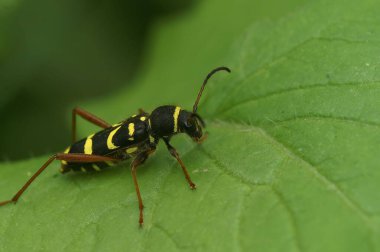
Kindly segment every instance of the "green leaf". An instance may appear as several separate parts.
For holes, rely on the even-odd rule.
[[[197,146],[184,136],[173,140],[198,187],[196,191],[190,190],[177,163],[170,158],[164,146],[137,172],[144,202],[145,225],[143,229],[138,228],[138,206],[127,163],[101,173],[60,176],[54,169],[60,165],[55,164],[31,186],[16,206],[11,205],[0,208],[0,250],[116,251],[130,250],[179,251],[380,251],[380,154],[380,115],[379,60],[380,50],[379,3],[374,1],[342,1],[338,0],[289,5],[263,21],[257,13],[248,19],[245,14],[252,10],[244,5],[216,7],[215,3],[203,3],[189,16],[159,26],[153,38],[151,54],[136,88],[123,91],[85,107],[110,121],[116,121],[124,117],[123,111],[133,113],[140,105],[148,110],[165,103],[180,103],[190,108],[205,74],[218,63],[232,67],[233,74],[218,73],[207,88],[198,112],[207,119],[209,138],[201,146]],[[12,194],[44,161],[46,156],[22,162],[0,165],[0,183],[1,197]],[[225,13],[234,14],[236,24],[211,31],[208,27],[214,27],[227,17]],[[190,42],[185,35],[193,32],[194,36]],[[232,48],[228,57],[224,51],[228,47]],[[253,24],[246,30],[247,23]]]

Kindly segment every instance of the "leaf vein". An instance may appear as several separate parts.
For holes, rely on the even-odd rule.
[[[288,217],[290,220],[291,225],[293,230],[294,236],[295,244],[297,251],[303,251],[301,248],[301,244],[300,237],[297,226],[295,215],[288,204],[287,205],[286,201],[281,193],[275,189],[273,185],[269,187],[271,188],[271,189],[274,193],[278,199],[281,205],[283,205],[285,210],[288,214]]]
[[[238,125],[248,127],[256,132],[260,134],[265,138],[269,140],[280,150],[285,154],[291,158],[298,161],[302,164],[317,178],[321,181],[325,183],[331,191],[335,192],[338,197],[351,209],[358,214],[358,215],[368,226],[372,231],[372,226],[370,218],[370,214],[369,214],[343,192],[338,185],[331,181],[325,176],[319,172],[320,171],[309,162],[302,157],[297,154],[289,147],[275,138],[271,135],[266,132],[263,128],[251,125],[239,123],[233,123],[226,121],[222,121],[227,124],[234,125]]]
[[[216,165],[222,173],[227,175],[235,179],[249,187],[251,192],[253,190],[254,186],[263,186],[270,187],[271,189],[276,195],[279,199],[279,202],[283,205],[288,214],[292,228],[294,231],[295,241],[295,245],[297,249],[297,251],[302,251],[300,248],[300,244],[299,237],[295,220],[295,218],[289,207],[285,202],[285,201],[279,193],[275,189],[272,185],[266,184],[257,184],[247,180],[240,176],[229,171],[228,170],[220,161],[213,157],[210,153],[206,152],[203,148],[201,148],[202,152],[212,160],[213,160]],[[239,222],[238,220],[237,230],[239,230],[239,225],[240,227],[241,220],[240,220],[242,215],[241,213],[242,209],[243,211],[244,197],[239,207],[239,209],[240,213],[238,214]],[[240,246],[238,241],[238,251],[241,251]],[[238,238],[240,236],[237,236],[237,240]]]
[[[274,96],[282,95],[288,93],[307,90],[322,88],[338,87],[338,88],[350,86],[361,87],[359,88],[366,87],[370,87],[374,86],[377,87],[380,82],[380,81],[375,80],[377,81],[362,82],[360,83],[356,82],[334,83],[327,83],[325,84],[319,83],[311,85],[303,86],[302,85],[297,87],[280,90],[271,92],[269,92],[261,96],[252,97],[248,99],[242,100],[228,107],[223,110],[218,112],[217,116],[221,115],[235,108],[244,104],[257,101],[262,99],[266,99],[271,97]]]
[[[148,237],[151,231],[152,227],[157,227],[159,226],[157,223],[153,222],[153,218],[155,214],[158,204],[160,201],[160,196],[161,190],[160,190],[166,182],[169,177],[170,173],[170,171],[174,169],[174,165],[175,167],[177,165],[177,161],[170,166],[170,167],[165,174],[163,174],[164,177],[157,186],[158,190],[158,191],[152,199],[151,201],[153,204],[152,209],[151,207],[150,221],[152,224],[147,230],[146,234],[145,232],[145,237]],[[181,156],[183,158],[196,149],[193,146],[192,148]],[[140,251],[146,251],[145,244],[143,241],[142,246]],[[172,237],[172,241],[177,245],[177,244]],[[163,229],[161,226],[161,231],[163,231]]]
[[[238,180],[245,185],[250,188],[251,188],[254,186],[267,186],[267,184],[263,183],[255,183],[246,179],[243,177],[230,171],[217,159],[211,154],[208,152],[203,149],[205,148],[199,148],[205,155],[215,163],[217,168],[223,173],[233,178]]]
[[[308,114],[310,115],[306,115],[300,116],[287,118],[282,120],[271,120],[273,123],[278,124],[299,120],[329,120],[341,122],[346,122],[356,124],[360,124],[375,127],[379,127],[380,129],[380,123],[378,123],[370,121],[361,120],[357,118],[343,117],[332,116],[320,114]]]

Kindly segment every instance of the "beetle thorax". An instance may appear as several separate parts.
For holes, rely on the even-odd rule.
[[[190,113],[183,110],[177,106],[168,105],[164,106],[161,106],[157,108],[151,113],[150,118],[150,125],[151,131],[155,136],[162,137],[169,137],[177,133],[181,132],[180,127],[181,122],[180,117],[185,115],[185,113]]]

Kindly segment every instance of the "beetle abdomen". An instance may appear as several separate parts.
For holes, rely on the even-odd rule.
[[[147,142],[149,143],[148,122],[148,116],[150,115],[144,113],[136,116],[133,116],[120,123],[114,125],[80,140],[68,147],[65,151],[65,153],[73,153],[104,156],[111,156],[122,160],[134,155],[134,153],[139,151],[139,148]],[[61,172],[64,173],[72,170],[75,171],[99,171],[114,164],[112,162],[88,163],[69,163],[63,160],[61,160],[62,165]]]

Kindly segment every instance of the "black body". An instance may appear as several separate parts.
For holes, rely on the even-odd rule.
[[[143,205],[136,174],[137,167],[144,163],[147,158],[154,152],[160,139],[164,141],[169,152],[179,163],[184,173],[186,179],[191,189],[197,188],[192,181],[186,168],[175,148],[169,143],[172,136],[178,133],[185,133],[191,137],[195,142],[200,143],[207,137],[203,135],[202,128],[205,126],[203,121],[197,113],[197,107],[204,88],[209,78],[215,73],[221,70],[231,72],[227,67],[219,67],[209,73],[203,83],[194,104],[192,112],[184,110],[177,106],[168,105],[157,107],[150,115],[139,109],[139,115],[135,115],[117,124],[112,125],[92,114],[80,108],[74,108],[72,115],[73,144],[66,149],[63,153],[57,153],[51,156],[11,199],[0,202],[0,206],[13,202],[17,202],[20,197],[33,181],[55,160],[61,160],[61,172],[78,171],[86,172],[93,171],[99,171],[109,166],[127,159],[133,157],[131,164],[131,172],[138,199],[140,213],[139,222],[141,227],[143,220]],[[76,142],[76,117],[77,115],[102,128],[102,130]]]
[[[112,157],[120,160],[124,160],[134,156],[140,152],[155,148],[156,141],[149,142],[149,134],[148,113],[141,113],[143,114],[136,115],[129,118],[120,123],[114,125],[72,144],[69,148],[66,149],[65,153],[74,153],[87,154]],[[81,171],[85,172],[92,171],[98,171],[113,164],[115,162],[79,163],[78,162],[72,163],[68,163],[63,160],[60,172],[65,173],[71,170],[76,171]],[[89,138],[92,140],[91,148],[91,153],[85,152],[85,145]],[[117,148],[110,148],[108,145],[108,141],[112,141],[113,146]],[[133,133],[131,133],[130,126],[133,123]]]
[[[153,153],[160,138],[169,141],[172,135],[183,132],[188,134],[196,141],[202,137],[201,127],[198,123],[199,117],[192,117],[192,113],[182,109],[177,106],[167,105],[156,108],[151,115],[145,112],[131,117],[121,122],[87,137],[76,142],[66,149],[65,153],[78,154],[87,154],[112,157],[121,161],[138,155],[146,152]],[[99,171],[114,164],[116,162],[101,162],[91,163],[87,162],[83,163],[77,162],[72,163],[62,160],[61,174],[71,171],[80,171],[84,172],[95,171]]]

